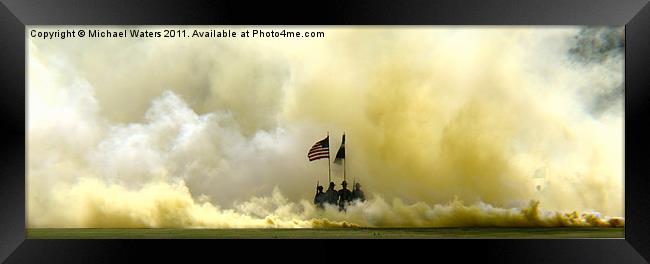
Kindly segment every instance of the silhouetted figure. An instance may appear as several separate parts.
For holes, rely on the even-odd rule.
[[[352,198],[352,194],[350,190],[347,189],[347,182],[343,180],[342,185],[342,189],[338,191],[338,198],[339,210],[345,210],[346,205],[351,202]]]
[[[314,198],[314,203],[318,208],[322,209],[324,208],[324,204],[327,200],[326,195],[323,191],[323,186],[319,186],[321,185],[317,186],[317,190],[316,194]]]
[[[334,189],[335,185],[334,182],[330,182],[329,187],[325,194],[326,196],[326,200],[329,204],[336,205],[337,203],[338,198],[338,194],[336,190]]]
[[[353,191],[352,192],[352,200],[359,200],[362,202],[366,201],[364,193],[360,188],[361,187],[360,183],[356,183]]]

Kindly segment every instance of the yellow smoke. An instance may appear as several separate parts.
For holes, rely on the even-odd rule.
[[[77,183],[65,188],[58,188],[51,194],[47,203],[57,207],[56,213],[44,216],[35,211],[30,219],[30,227],[34,227],[157,228],[315,228],[338,227],[380,227],[384,226],[399,227],[450,227],[483,226],[498,227],[581,226],[616,227],[623,226],[624,222],[621,218],[602,217],[596,213],[576,213],[543,212],[539,207],[539,202],[533,201],[526,207],[519,209],[501,209],[482,203],[467,205],[458,200],[432,206],[422,202],[408,205],[396,198],[390,205],[381,196],[364,203],[356,203],[348,207],[346,212],[339,212],[337,207],[327,205],[326,209],[321,211],[309,202],[304,200],[296,204],[284,197],[276,187],[270,197],[253,197],[248,201],[236,204],[232,209],[221,208],[206,201],[205,197],[193,198],[188,188],[181,182],[173,184],[161,183],[151,183],[138,190],[130,191],[119,185],[107,185],[96,179],[84,178]]]
[[[328,28],[295,27],[291,30],[326,31],[323,39],[104,39],[28,40],[28,227],[320,227],[341,226],[623,226],[623,112],[616,100],[602,115],[589,112],[584,99],[622,83],[622,57],[611,57],[599,64],[583,65],[566,55],[578,28],[436,28],[348,27]],[[341,214],[334,207],[319,212],[311,204],[315,181],[327,182],[326,161],[307,162],[306,153],[310,145],[324,136],[330,130],[332,150],[337,147],[343,131],[347,136],[347,175],[362,182],[370,200]],[[339,187],[343,169],[332,164],[333,177]]]

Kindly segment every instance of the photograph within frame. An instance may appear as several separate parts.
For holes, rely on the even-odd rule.
[[[75,228],[130,228],[174,228],[372,228],[361,236],[409,237],[412,233],[392,232],[397,228],[549,228],[533,232],[529,229],[477,231],[476,237],[506,236],[526,237],[526,232],[544,237],[623,237],[623,91],[624,27],[386,27],[179,27],[28,27],[28,140],[27,213],[28,237],[65,236]],[[452,230],[433,229],[414,233],[434,237],[459,236]],[[312,205],[312,184],[334,182],[332,190],[320,187]],[[368,200],[355,194],[362,193],[359,180],[368,188]],[[559,227],[599,227],[594,229],[552,229]],[[386,235],[374,228],[393,228]]]

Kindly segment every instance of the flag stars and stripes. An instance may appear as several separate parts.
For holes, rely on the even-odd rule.
[[[311,161],[324,158],[329,158],[329,136],[324,139],[315,143],[311,148],[308,153],[308,157],[309,161]]]

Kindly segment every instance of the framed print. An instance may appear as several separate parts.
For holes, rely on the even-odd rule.
[[[411,6],[392,3],[334,3],[306,11],[291,11],[283,6],[262,3],[255,11],[238,2],[119,4],[97,1],[71,5],[4,1],[3,5],[2,48],[7,134],[2,185],[2,257],[9,262],[39,261],[39,254],[58,261],[92,259],[150,241],[128,239],[222,239],[226,238],[335,239],[421,239],[440,248],[478,247],[496,261],[515,261],[524,257],[531,261],[644,262],[648,255],[647,202],[644,153],[648,146],[643,123],[647,100],[648,7],[644,1],[524,3],[498,0],[494,3],[414,2]],[[75,249],[79,256],[60,253]],[[143,12],[154,5],[158,11]]]

